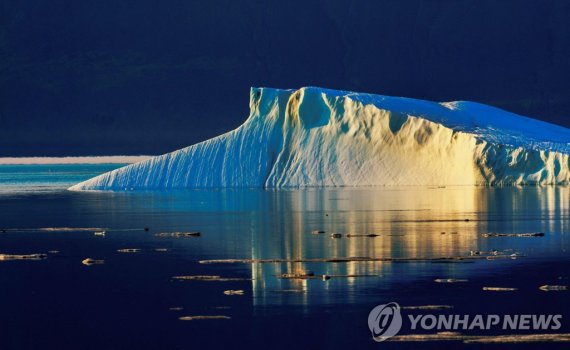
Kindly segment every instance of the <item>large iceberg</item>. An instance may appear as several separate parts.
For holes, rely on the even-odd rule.
[[[570,130],[565,128],[514,114],[483,104],[462,101],[438,103],[421,100],[306,87],[298,90],[285,90],[266,88],[252,88],[250,94],[250,115],[244,124],[232,131],[206,141],[109,172],[73,186],[70,190],[111,190],[234,187],[263,187],[267,188],[345,186],[448,185],[481,185],[570,184]]]

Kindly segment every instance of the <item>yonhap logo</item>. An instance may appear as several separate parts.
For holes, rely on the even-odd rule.
[[[495,330],[510,331],[526,331],[561,330],[563,315],[559,314],[479,314],[474,315],[444,312],[435,314],[420,312],[405,315],[410,322],[405,325],[413,332],[419,330],[421,335],[425,335],[425,331],[431,331],[433,335],[443,332],[451,332],[459,335],[461,339],[468,339],[490,337],[490,335],[472,335],[468,331],[490,331]],[[374,341],[383,342],[399,334],[405,320],[401,313],[401,306],[394,301],[386,304],[378,305],[371,310],[368,316],[368,326]],[[550,334],[536,334],[542,337],[555,337],[561,334],[554,333]],[[403,309],[410,310],[417,310],[421,308],[409,306]],[[439,309],[426,307],[425,310]],[[397,338],[406,338],[407,334]],[[464,330],[468,333],[463,334]],[[408,335],[414,336],[414,333]]]
[[[400,311],[400,306],[394,302],[376,306],[370,313],[368,319],[368,324],[369,328],[372,333],[372,336],[375,341],[380,342],[384,341],[398,334],[402,326],[402,317]]]

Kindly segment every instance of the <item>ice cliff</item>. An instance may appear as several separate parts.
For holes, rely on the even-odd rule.
[[[250,115],[243,125],[232,131],[206,141],[109,172],[73,186],[70,190],[111,190],[228,187],[264,187],[268,188],[322,186],[459,185],[570,184],[570,130],[565,128],[514,114],[486,105],[464,101],[440,103],[405,98],[366,94],[307,87],[296,90],[283,90],[267,88],[252,88],[250,94]]]

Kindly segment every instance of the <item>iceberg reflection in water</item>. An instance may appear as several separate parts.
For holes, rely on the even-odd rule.
[[[550,258],[565,255],[570,243],[565,241],[569,223],[569,193],[566,187],[496,188],[458,187],[423,189],[417,188],[314,190],[271,193],[272,203],[266,203],[260,198],[259,207],[277,214],[264,216],[266,223],[251,226],[251,259],[266,259],[275,258],[293,260],[339,257],[366,257],[395,259],[416,258],[469,257],[471,252],[486,252],[495,251],[508,255],[514,254],[523,261],[473,261],[465,260],[438,264],[428,261],[413,263],[383,262],[350,262],[346,263],[298,262],[251,264],[255,304],[334,303],[341,299],[344,303],[362,302],[363,294],[351,292],[377,285],[388,291],[396,284],[411,283],[433,273],[439,276],[466,276],[480,269],[506,268],[510,264],[524,263],[525,258]],[[514,232],[545,231],[549,234],[538,243],[532,239],[487,239],[480,236],[485,232]],[[274,276],[290,272],[311,270],[317,275],[362,275],[362,277],[340,277],[325,281],[310,279],[279,279]],[[331,239],[330,233],[358,234],[376,233],[380,236]],[[310,234],[314,230],[323,230],[322,234]]]

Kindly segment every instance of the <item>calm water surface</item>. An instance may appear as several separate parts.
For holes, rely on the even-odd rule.
[[[300,190],[206,190],[167,192],[68,192],[65,187],[117,166],[113,165],[69,165],[61,166],[0,166],[0,228],[0,254],[48,253],[48,259],[37,261],[0,261],[0,319],[1,349],[181,349],[229,347],[244,348],[439,348],[443,346],[477,348],[460,343],[374,343],[367,325],[368,312],[376,305],[394,301],[403,306],[428,305],[449,305],[455,308],[431,313],[480,314],[563,314],[561,332],[570,332],[570,292],[541,292],[539,285],[570,285],[570,195],[568,187],[490,188],[411,188]],[[200,259],[293,259],[348,257],[414,258],[467,257],[471,251],[492,251],[519,256],[515,259],[475,259],[443,263],[435,261],[365,262],[332,263],[311,262],[200,264]],[[318,275],[373,275],[366,277],[334,277],[330,279],[286,280],[275,275],[309,269]],[[182,275],[216,275],[244,279],[225,282],[177,281],[171,277]],[[545,231],[545,237],[482,237],[485,232],[516,233]],[[201,237],[156,237],[157,232],[201,231]],[[232,319],[180,321],[179,316],[224,315]],[[330,238],[332,232],[360,234],[377,233],[378,237]],[[483,292],[484,285],[519,288],[514,292]],[[467,278],[468,282],[451,284],[435,283],[434,278]],[[494,348],[545,348],[543,344],[503,345]],[[104,259],[104,265],[85,266],[81,262],[85,258]],[[105,228],[106,237],[94,236],[94,230],[81,231],[77,228]],[[224,290],[244,290],[244,296],[226,296]],[[136,253],[121,253],[116,250],[128,248],[141,249]],[[553,344],[552,348],[567,348],[568,344]],[[326,234],[310,234],[314,229],[324,230]],[[72,229],[37,230],[63,227]],[[404,327],[401,334],[412,332]]]

